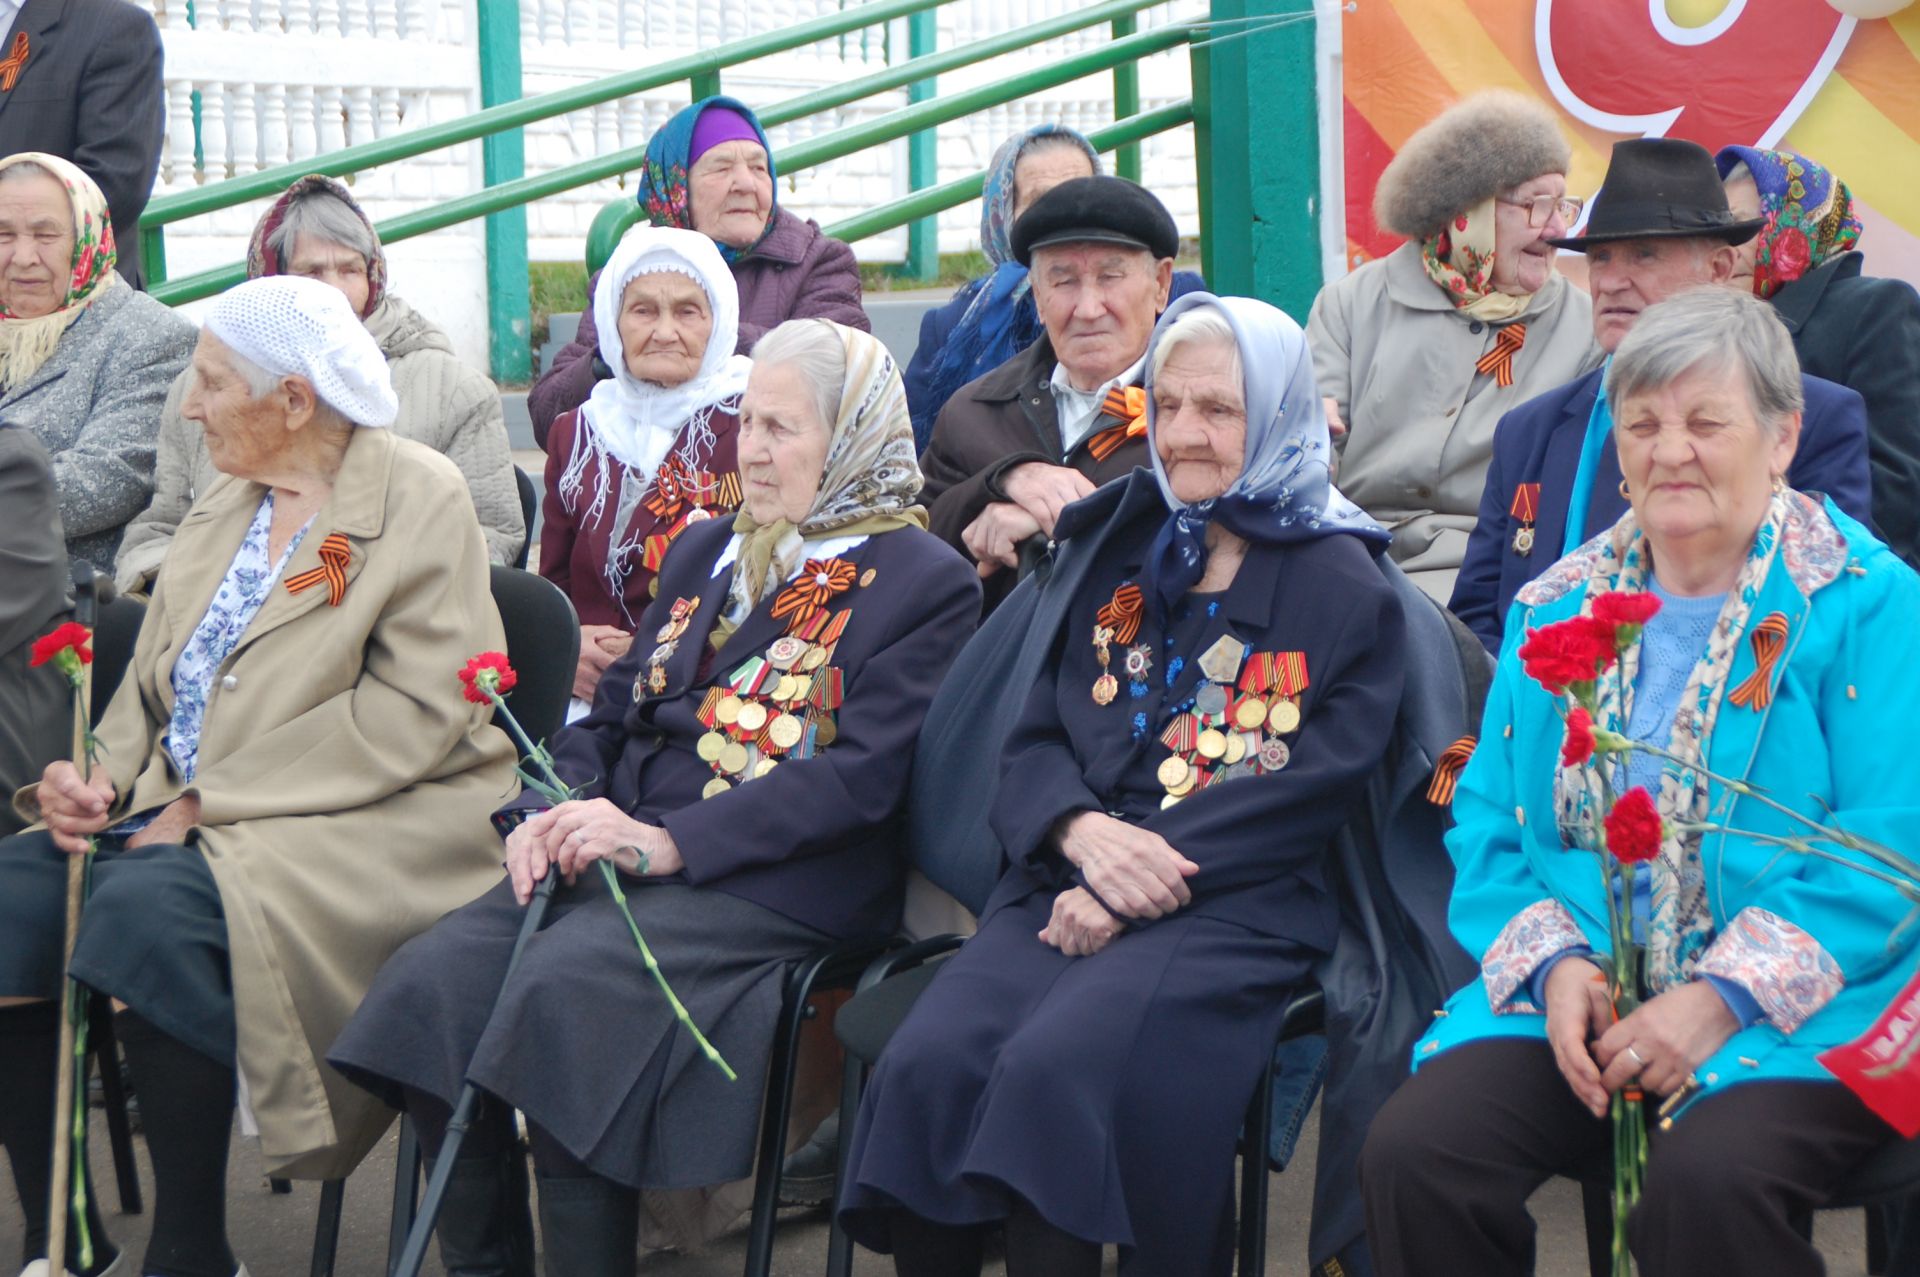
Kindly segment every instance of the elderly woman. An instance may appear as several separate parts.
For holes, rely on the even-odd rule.
[[[711,239],[734,276],[739,298],[738,354],[746,354],[774,327],[793,318],[819,317],[866,332],[871,327],[862,306],[858,266],[850,248],[779,205],[777,176],[770,144],[753,111],[732,97],[716,96],[698,101],[673,116],[649,141],[638,183],[637,199],[651,225],[695,231]],[[616,361],[594,358],[599,349],[599,317],[591,311],[582,314],[576,339],[562,350],[528,395],[528,409],[536,437],[547,449],[546,434],[557,417],[585,402],[596,381],[610,376]],[[597,296],[597,278],[588,280],[589,296]]]
[[[26,427],[38,436],[50,454],[69,555],[110,571],[123,526],[144,507],[153,484],[155,429],[167,387],[185,367],[194,347],[194,327],[161,304],[129,287],[115,271],[116,251],[104,195],[79,168],[52,155],[30,152],[0,158],[0,424]]]
[[[1872,481],[1872,517],[1878,533],[1909,565],[1920,567],[1920,446],[1912,426],[1920,417],[1920,370],[1913,353],[1920,348],[1920,294],[1907,280],[1863,275],[1863,257],[1856,247],[1862,231],[1847,184],[1812,160],[1797,153],[1728,146],[1715,157],[1731,209],[1738,219],[1764,218],[1759,234],[1740,247],[1733,281],[1772,303],[1791,334],[1803,372],[1857,390],[1865,402]]]
[[[736,455],[739,406],[752,361],[733,352],[739,320],[735,282],[710,239],[693,231],[640,226],[626,235],[596,282],[595,301],[603,357],[617,374],[595,384],[586,404],[556,420],[549,436],[540,571],[570,595],[581,623],[581,645],[575,680],[576,715],[585,713],[606,667],[629,648],[641,617],[653,600],[655,581],[668,547],[693,523],[734,513],[742,498]]]
[[[1476,520],[1497,422],[1504,412],[1594,367],[1602,358],[1591,342],[1591,301],[1557,272],[1551,238],[1568,234],[1583,205],[1565,194],[1571,150],[1551,109],[1514,92],[1490,91],[1464,99],[1409,138],[1382,175],[1373,202],[1377,222],[1409,242],[1326,287],[1314,303],[1307,330],[1320,386],[1345,423],[1340,470],[1341,489],[1393,531],[1392,557],[1425,591],[1445,603]]]
[[[493,562],[513,563],[526,537],[498,390],[489,379],[459,361],[445,333],[386,287],[386,259],[373,225],[339,182],[316,174],[296,181],[264,214],[254,230],[248,256],[249,277],[292,275],[316,279],[340,289],[370,332],[387,360],[400,409],[391,429],[397,437],[415,440],[447,456],[463,472]],[[192,502],[219,478],[201,433],[189,424],[183,410],[192,375],[184,372],[173,384],[160,419],[152,502],[127,527],[114,566],[121,590],[146,592]]]
[[[1241,1116],[1270,1056],[1286,996],[1335,937],[1337,918],[1320,857],[1388,742],[1403,680],[1398,602],[1372,559],[1387,534],[1329,486],[1327,430],[1300,328],[1266,303],[1194,293],[1171,306],[1147,354],[1152,468],[1073,507],[1059,535],[1102,538],[1055,637],[1052,665],[1033,688],[1004,752],[991,823],[1009,863],[972,939],[937,974],[880,1059],[861,1110],[840,1210],[857,1240],[892,1253],[901,1274],[977,1274],[985,1227],[1005,1223],[1009,1271],[1071,1276],[1100,1272],[1102,1243],[1120,1245],[1122,1272],[1213,1274],[1231,1269],[1231,1169]]]
[[[980,248],[993,270],[961,286],[947,303],[924,314],[917,344],[904,376],[917,446],[924,452],[940,410],[957,389],[1022,352],[1042,335],[1043,329],[1029,285],[1027,267],[1014,260],[1010,237],[1012,226],[1033,202],[1061,183],[1102,173],[1098,154],[1084,135],[1057,123],[1044,123],[1008,138],[994,153],[988,165],[982,200]],[[1205,288],[1205,280],[1195,272],[1175,271],[1170,298]]]
[[[1771,804],[1915,854],[1920,780],[1896,740],[1920,711],[1920,690],[1905,672],[1920,616],[1920,580],[1855,520],[1782,482],[1798,438],[1804,395],[1789,337],[1772,310],[1751,297],[1711,287],[1647,308],[1613,357],[1607,384],[1630,512],[1523,589],[1515,603],[1479,746],[1455,796],[1453,928],[1484,974],[1454,997],[1414,1055],[1417,1071],[1375,1120],[1361,1166],[1374,1256],[1383,1274],[1531,1272],[1534,1230],[1524,1203],[1541,1181],[1609,1157],[1608,1098],[1629,1083],[1676,1102],[1657,1137],[1629,1237],[1641,1273],[1823,1273],[1819,1252],[1792,1222],[1893,1132],[1820,1065],[1819,1054],[1864,1032],[1913,970],[1909,904],[1894,887],[1840,859],[1791,854],[1762,839],[1800,831]],[[1593,613],[1595,595],[1651,593],[1660,606],[1602,686],[1613,707],[1595,725],[1673,754],[1604,755],[1618,785],[1657,792],[1664,841],[1630,902],[1636,932],[1646,938],[1645,1002],[1615,1023],[1599,983],[1610,930],[1593,851],[1555,816],[1583,799],[1582,768],[1557,766],[1565,730],[1553,696],[1526,677],[1518,655],[1521,629]]]
[[[669,554],[639,643],[602,680],[592,714],[552,742],[560,772],[581,798],[544,810],[528,796],[503,815],[509,879],[396,956],[331,1054],[338,1066],[416,1116],[428,1151],[438,1149],[452,1103],[467,1077],[527,1117],[532,1128],[547,1269],[553,1277],[633,1271],[640,1190],[714,1185],[747,1175],[785,967],[831,939],[887,933],[899,917],[901,869],[894,842],[914,744],[927,703],[978,616],[979,585],[964,561],[925,531],[899,374],[877,339],[823,320],[784,324],[757,343],[739,431],[746,500],[737,518],[698,525]],[[526,1251],[526,1209],[501,1162],[512,1136],[497,1118],[464,1144],[439,1234],[449,1269],[495,1272]],[[731,1083],[679,1030],[594,862],[614,861],[634,916],[687,1010],[740,1075]],[[534,883],[552,871],[565,876],[544,928],[502,988],[509,952]]]
[[[233,1274],[236,1265],[223,1231],[227,1152],[237,1090],[273,1174],[320,1178],[343,1176],[380,1135],[391,1115],[320,1060],[387,955],[442,914],[486,889],[498,861],[483,849],[486,807],[512,792],[513,752],[482,709],[464,702],[455,675],[473,649],[501,644],[482,540],[457,469],[433,451],[390,434],[396,399],[374,340],[337,290],[307,279],[247,281],[215,303],[198,343],[186,406],[225,477],[206,493],[175,539],[122,685],[99,728],[101,762],[90,778],[59,762],[15,802],[47,826],[0,844],[0,995],[20,1004],[6,1011],[0,1065],[8,1147],[28,1220],[45,1215],[44,1127],[51,1130],[51,1058],[60,967],[64,860],[97,834],[102,844],[70,974],[123,1006],[116,1033],[141,1081],[142,1115],[160,1195],[142,1273]]]

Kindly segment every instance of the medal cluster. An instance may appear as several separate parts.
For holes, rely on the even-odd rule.
[[[1172,753],[1158,767],[1156,776],[1166,793],[1161,807],[1170,807],[1210,785],[1237,778],[1282,771],[1292,759],[1291,744],[1286,740],[1301,727],[1300,695],[1309,684],[1304,652],[1253,653],[1231,636],[1221,636],[1199,660],[1204,680],[1196,689],[1191,708],[1174,716],[1159,737]]]
[[[712,797],[746,781],[766,775],[784,760],[806,759],[833,742],[837,734],[835,713],[843,699],[842,671],[827,662],[850,613],[842,609],[814,642],[791,634],[776,639],[762,656],[753,656],[707,692],[696,714],[708,731],[697,740],[696,752],[715,774],[703,789],[703,797]]]

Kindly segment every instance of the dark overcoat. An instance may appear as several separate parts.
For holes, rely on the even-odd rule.
[[[1500,420],[1478,515],[1449,606],[1479,636],[1490,652],[1499,652],[1506,613],[1520,588],[1561,558],[1561,540],[1584,439],[1606,366],[1515,408]],[[1871,491],[1866,408],[1859,393],[1809,374],[1803,377],[1805,405],[1799,445],[1786,479],[1796,491],[1824,493],[1850,515],[1865,522],[1870,518]],[[1614,524],[1627,509],[1616,448],[1610,435],[1598,460],[1582,538],[1587,540]],[[1526,553],[1513,507],[1520,485],[1539,484],[1534,540]]]

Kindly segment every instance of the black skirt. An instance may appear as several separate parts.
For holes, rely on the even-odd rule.
[[[236,1036],[227,929],[217,885],[201,851],[191,846],[159,844],[126,851],[120,838],[103,836],[94,863],[92,892],[86,905],[69,972],[82,983],[123,1002],[162,1031],[226,1066],[236,1061]],[[68,858],[45,832],[31,832],[0,840],[0,996],[59,998]]]
[[[629,906],[662,971],[692,1018],[739,1075],[731,1083],[685,1033],[641,959],[630,932],[596,867],[556,893],[544,930],[530,940],[519,967],[502,989],[509,953],[524,914],[506,882],[402,947],[380,971],[361,1007],[328,1055],[342,1073],[398,1108],[408,1087],[454,1103],[466,1078],[521,1110],[595,1173],[633,1188],[698,1188],[745,1177],[752,1169],[762,1093],[787,968],[830,938],[773,911],[715,890],[622,878]]]
[[[1289,991],[1309,976],[1310,951],[1220,920],[1177,915],[1129,930],[1092,958],[1068,957],[1036,938],[1051,915],[1053,892],[1037,892],[990,913],[978,933],[944,964],[880,1056],[855,1127],[840,1215],[854,1238],[875,1250],[890,1250],[891,1212],[901,1207],[942,1224],[965,1225],[1004,1220],[1015,1195],[1030,1202],[1049,1223],[1081,1238],[1120,1245],[1122,1272],[1226,1274],[1233,1259],[1233,1169],[1238,1131],[1273,1046]]]

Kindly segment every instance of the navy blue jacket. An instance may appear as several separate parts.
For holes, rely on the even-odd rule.
[[[1557,561],[1579,455],[1605,366],[1509,411],[1499,423],[1480,507],[1449,606],[1479,636],[1490,652],[1499,652],[1506,615],[1518,590]],[[1786,479],[1794,489],[1828,495],[1842,510],[1865,523],[1870,520],[1870,476],[1865,405],[1858,393],[1814,376],[1803,376],[1805,407],[1798,449]],[[1618,489],[1622,477],[1613,441],[1607,438],[1596,471],[1582,540],[1611,527],[1628,508]],[[1540,483],[1534,546],[1523,556],[1513,546],[1518,525],[1510,512],[1519,484]]]
[[[665,879],[732,893],[836,937],[883,934],[897,926],[904,872],[899,826],[916,742],[926,710],[949,665],[978,625],[980,588],[972,567],[936,538],[914,528],[874,535],[843,556],[873,582],[854,586],[828,606],[852,610],[831,662],[845,674],[836,740],[810,759],[784,762],[768,774],[709,799],[700,795],[714,774],[694,751],[706,729],[696,715],[706,690],[785,632],[766,599],[716,655],[706,641],[725,602],[732,569],[714,577],[711,567],[731,536],[731,520],[693,524],[676,542],[661,567],[658,596],[643,616],[632,648],[605,672],[590,715],[555,735],[552,746],[559,774],[585,798],[606,797],[631,817],[667,828],[687,862],[684,872]],[[666,692],[634,700],[633,690],[676,598],[701,600],[667,668]],[[512,806],[545,805],[523,798]]]

